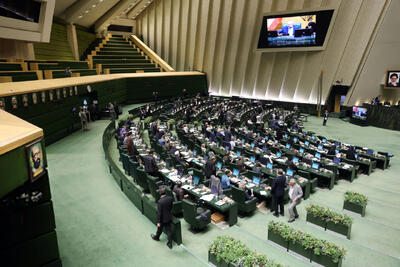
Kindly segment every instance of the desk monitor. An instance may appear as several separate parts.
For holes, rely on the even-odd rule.
[[[315,153],[315,157],[320,159],[321,158],[321,154],[317,152]]]
[[[233,171],[233,175],[237,177],[238,175],[239,177],[239,170],[238,169],[234,169]]]
[[[336,147],[339,147],[340,145],[340,143],[339,142],[335,142]]]
[[[250,161],[254,163],[255,162],[255,158],[256,157],[252,156],[250,157]]]
[[[293,137],[295,138],[293,139],[296,144],[298,140],[298,138],[297,137]]]
[[[313,141],[315,138],[315,136],[313,135],[311,137]]]
[[[269,140],[269,136],[265,136],[265,140],[268,141]]]
[[[288,138],[288,136],[285,132],[284,137],[287,138]]]
[[[299,158],[295,157],[293,157],[293,161],[294,163],[298,163],[299,162]]]
[[[358,154],[355,153],[354,156],[356,160],[358,158]]]
[[[393,157],[393,154],[392,153],[388,153],[387,156],[389,157]]]
[[[300,148],[299,151],[300,153],[304,153],[304,148]]]
[[[260,133],[258,131],[257,136],[260,137]]]
[[[318,170],[319,168],[319,164],[315,162],[312,163],[312,168]]]
[[[309,146],[309,141],[305,141],[305,145],[308,146]]]
[[[263,151],[265,154],[268,150],[266,146],[263,146]]]
[[[287,176],[292,177],[293,177],[293,173],[294,175],[293,170],[289,169],[288,169],[286,171]]]
[[[267,163],[267,168],[271,170],[273,169],[273,165],[271,163]]]
[[[195,150],[193,150],[193,155],[196,156],[197,156],[197,151]]]
[[[238,150],[236,153],[237,156],[240,156],[241,154],[240,150],[239,152]]]
[[[204,161],[207,161],[208,159],[208,157],[206,156],[204,156]]]
[[[253,179],[252,179],[254,184],[258,186],[260,183],[260,178],[258,177],[253,177]]]
[[[216,142],[216,146],[219,147],[219,142]]]
[[[340,150],[336,149],[335,152],[336,154],[340,152]]]
[[[245,139],[243,137],[241,140],[242,143],[245,143]]]
[[[282,153],[281,152],[277,152],[276,155],[277,157],[281,157],[282,155]]]
[[[286,144],[286,148],[289,149],[290,149],[290,144]]]
[[[225,150],[228,151],[230,150],[230,147],[229,146],[225,146]]]
[[[326,138],[323,138],[322,141],[322,143],[326,143],[327,142]]]
[[[322,145],[318,145],[318,149],[321,150],[323,149],[323,146]]]
[[[220,169],[222,168],[222,163],[221,162],[217,162],[217,168]]]
[[[255,146],[255,144],[253,143],[251,143],[251,147],[254,148]]]
[[[372,149],[368,149],[367,152],[367,154],[372,155],[373,154],[373,150]]]
[[[339,164],[340,163],[340,159],[336,157],[334,157],[333,161],[335,164]]]
[[[182,168],[178,168],[177,170],[178,176],[182,176],[183,174],[183,169]]]
[[[200,178],[196,176],[194,176],[193,181],[194,185],[197,186],[199,184],[200,180]]]

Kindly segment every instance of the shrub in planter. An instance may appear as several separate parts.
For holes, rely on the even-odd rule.
[[[343,209],[349,210],[360,214],[363,218],[365,215],[365,211],[368,200],[367,197],[361,194],[355,192],[349,191],[348,190],[345,194]]]
[[[351,227],[352,223],[352,219],[350,216],[336,212],[328,208],[316,205],[310,205],[306,207],[307,213],[307,221],[320,225],[325,224],[325,230],[328,229],[332,231],[337,232],[346,236],[350,238]]]
[[[344,249],[334,244],[324,240],[318,239],[310,235],[299,230],[296,230],[283,223],[271,221],[269,224],[269,230],[278,235],[281,235],[283,239],[287,240],[295,245],[301,245],[306,252],[312,250],[311,260],[316,262],[322,264],[326,266],[341,266],[342,259],[344,258],[345,253]],[[302,249],[298,248],[298,252]],[[288,248],[291,248],[290,244]],[[291,247],[294,248],[295,246]]]
[[[288,250],[289,246],[289,241],[291,238],[291,232],[292,234],[291,228],[287,225],[283,223],[271,221],[268,226],[268,240],[270,240],[275,243],[283,247],[287,250]]]
[[[211,245],[209,249],[208,256],[210,262],[219,267],[235,267],[239,266],[252,267],[259,266],[282,267],[282,265],[276,263],[270,260],[264,255],[255,253],[251,251],[240,241],[236,240],[229,236],[218,236],[214,242]]]
[[[340,267],[345,254],[345,250],[342,248],[332,243],[325,240],[317,240],[317,241],[314,248],[314,253],[312,256],[312,261],[316,262],[324,266],[329,267]]]
[[[292,238],[290,242],[289,243],[289,250],[294,252],[302,256],[311,260],[313,252],[312,247],[312,236],[306,234],[301,231],[293,231],[292,234]]]

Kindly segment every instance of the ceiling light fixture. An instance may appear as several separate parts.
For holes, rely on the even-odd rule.
[[[95,8],[96,6],[96,4],[93,4],[92,7]]]
[[[86,10],[85,12],[86,14],[89,13],[89,10]]]

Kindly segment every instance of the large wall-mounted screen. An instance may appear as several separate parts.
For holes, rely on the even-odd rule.
[[[263,16],[259,39],[257,49],[268,52],[269,49],[278,50],[286,51],[303,50],[322,50],[326,47],[326,42],[333,20],[335,9],[328,9],[326,10],[320,10],[303,12],[289,13],[268,14]]]
[[[354,119],[363,120],[367,120],[367,108],[360,107],[356,106],[353,106],[352,111],[352,118]]]

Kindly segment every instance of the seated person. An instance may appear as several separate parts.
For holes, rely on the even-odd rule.
[[[232,162],[232,159],[230,157],[228,151],[223,158],[223,161],[224,165],[227,165]]]
[[[240,172],[242,172],[246,171],[246,169],[243,159],[243,157],[239,157],[239,158],[236,162],[236,163],[238,167]]]
[[[222,190],[221,183],[220,179],[214,175],[211,175],[211,179],[210,186],[212,194],[216,195],[220,195],[222,194]]]
[[[356,160],[354,153],[354,150],[352,146],[350,146],[346,152],[346,159],[352,160]]]
[[[240,183],[239,186],[240,189],[244,190],[246,199],[246,201],[248,200],[252,200],[254,198],[254,194],[252,193],[249,194],[248,190],[247,190],[245,185],[244,183]]]
[[[269,163],[273,164],[273,162],[271,158],[271,152],[269,151],[267,151],[267,153],[260,157],[259,161],[263,164],[266,165]]]
[[[263,175],[261,169],[261,164],[259,163],[257,163],[252,169],[253,172],[255,172],[261,176]]]
[[[125,124],[120,131],[119,134],[121,136],[125,136],[126,132],[127,134],[127,129],[125,128],[127,128]]]
[[[328,153],[328,155],[335,155],[336,153],[336,145],[332,145],[329,150]]]
[[[229,177],[231,176],[231,172],[230,170],[226,170],[225,174],[222,177],[221,182],[221,186],[223,190],[228,189],[233,185],[230,184],[230,180]]]
[[[188,197],[187,193],[185,196],[184,191],[181,187],[182,186],[182,182],[180,181],[179,180],[175,186],[174,185],[173,191],[175,194],[178,201],[180,201],[184,199],[182,198],[186,198]]]
[[[163,136],[161,136],[159,140],[158,138],[158,142],[163,148],[165,146],[166,142],[165,137]]]

